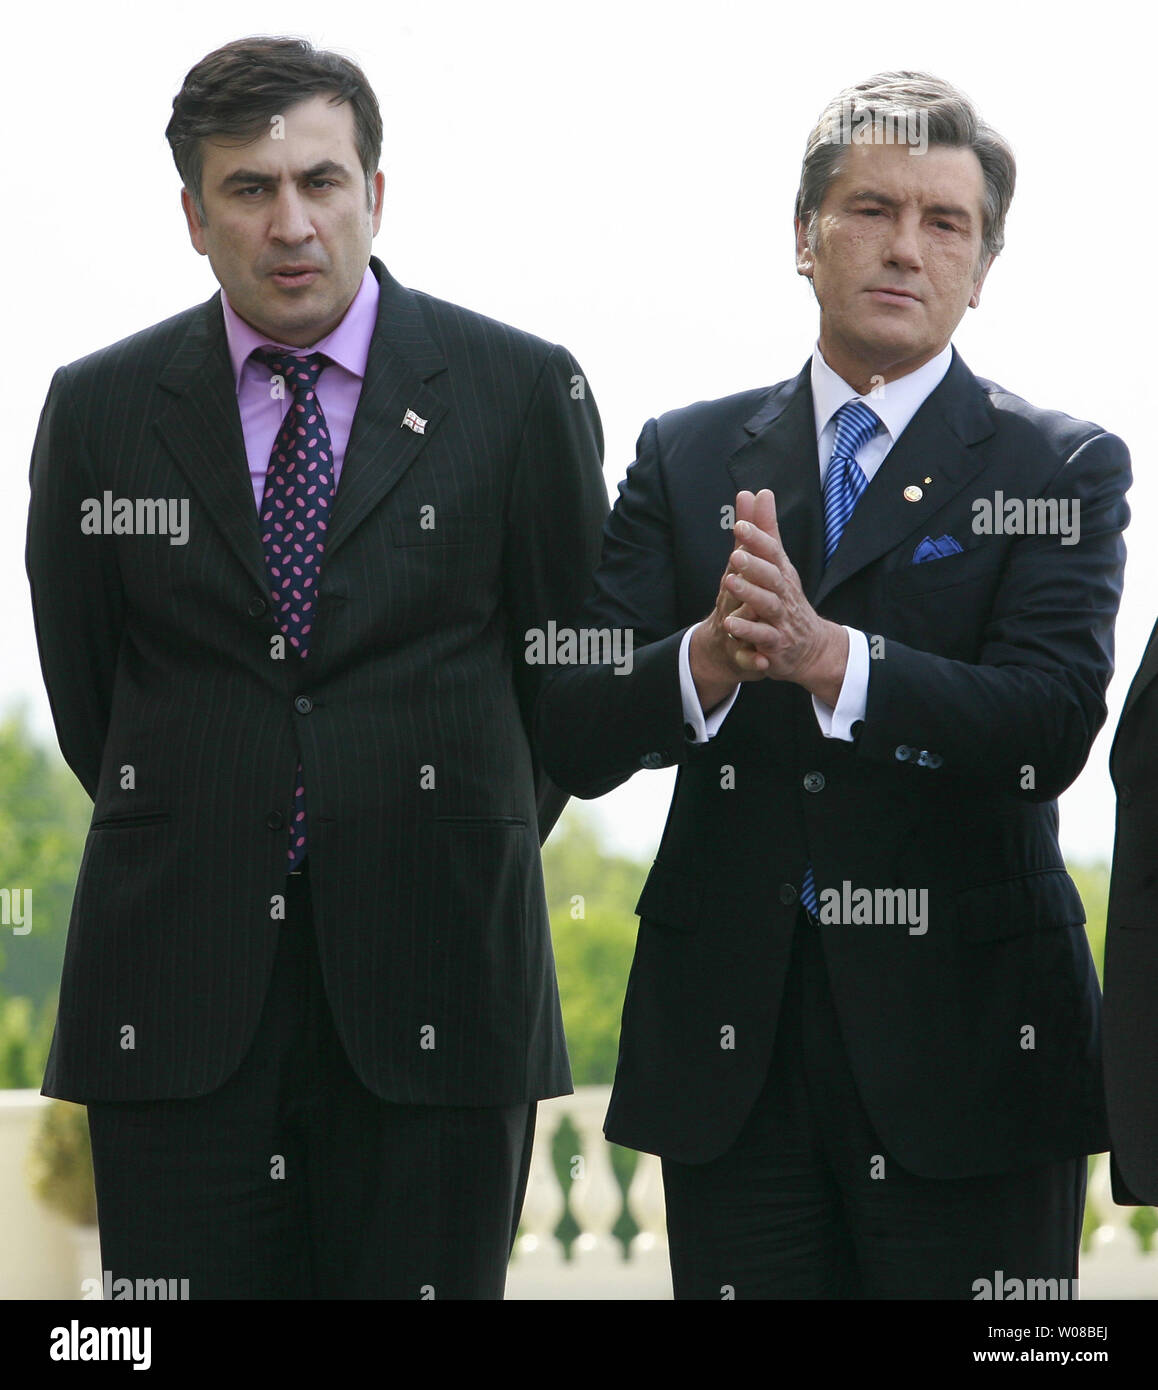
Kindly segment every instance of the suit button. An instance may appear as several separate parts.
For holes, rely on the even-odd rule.
[[[262,616],[267,610],[268,605],[264,599],[256,596],[249,601],[247,609],[249,616],[256,618]]]
[[[791,884],[782,884],[779,890],[779,897],[782,904],[786,905],[790,905],[796,901],[798,896],[796,888]]]
[[[657,752],[651,752],[644,755],[640,758],[640,766],[649,769],[657,769],[662,767],[665,761],[663,753]]]
[[[284,817],[280,812],[274,811],[267,816],[267,826],[272,830],[278,830],[284,827]]]
[[[310,713],[314,706],[311,698],[300,694],[294,701],[294,707],[297,713],[304,715]]]
[[[811,793],[817,793],[825,787],[825,778],[820,772],[814,771],[807,772],[803,779],[803,786],[805,790]]]
[[[908,761],[913,755],[913,749],[906,745],[899,745],[895,751],[895,756],[898,761]]]
[[[935,753],[928,753],[926,756],[926,765],[931,768],[936,769],[943,765],[943,757]]]

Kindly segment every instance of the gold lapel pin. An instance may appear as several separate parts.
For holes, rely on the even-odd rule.
[[[915,484],[911,484],[904,489],[903,494],[906,501],[913,502],[918,502],[923,496],[923,491],[921,487]]]

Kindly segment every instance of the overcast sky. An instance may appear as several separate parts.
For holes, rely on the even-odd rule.
[[[585,369],[604,418],[609,490],[624,476],[642,422],[666,409],[794,376],[814,346],[817,318],[810,290],[793,268],[792,208],[806,133],[827,99],[848,84],[889,67],[927,69],[962,87],[1014,148],[1020,170],[1003,253],[954,340],[969,367],[1038,405],[1093,420],[1124,437],[1135,459],[1129,557],[1109,718],[1082,777],[1062,800],[1062,844],[1071,859],[1109,856],[1115,807],[1107,770],[1110,735],[1158,608],[1158,502],[1145,423],[1155,301],[1150,40],[1132,31],[1139,9],[1113,1],[1093,7],[868,6],[833,0],[817,5],[620,3],[330,3],[63,4],[28,6],[7,22],[8,145],[20,171],[3,185],[12,418],[0,488],[0,572],[7,618],[0,706],[24,698],[36,728],[50,738],[23,565],[28,459],[41,404],[54,368],[209,297],[216,288],[208,263],[189,246],[164,129],[182,76],[205,52],[246,33],[295,33],[354,57],[366,71],[383,106],[386,210],[374,250],[400,281],[567,344]],[[649,858],[659,840],[674,775],[644,772],[598,805],[616,845]]]

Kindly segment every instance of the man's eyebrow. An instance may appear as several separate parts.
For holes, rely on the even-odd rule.
[[[877,191],[869,190],[860,190],[851,194],[848,199],[849,203],[866,202],[875,202],[891,208],[899,206],[899,200]],[[925,211],[939,216],[950,216],[970,222],[973,216],[967,208],[951,204],[938,203],[925,206]]]
[[[257,170],[240,169],[232,172],[221,181],[221,187],[259,185],[268,186],[279,182],[279,176]],[[298,174],[297,178],[307,180],[329,175],[348,177],[350,171],[342,164],[333,160],[323,160]]]
[[[856,191],[849,196],[849,202],[868,201],[878,202],[887,206],[894,207],[898,205],[898,200],[878,191],[868,189]]]

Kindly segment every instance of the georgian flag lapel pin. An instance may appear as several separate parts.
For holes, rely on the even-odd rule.
[[[402,426],[410,429],[417,434],[424,434],[427,423],[427,420],[421,417],[412,409],[407,409],[402,422]]]

